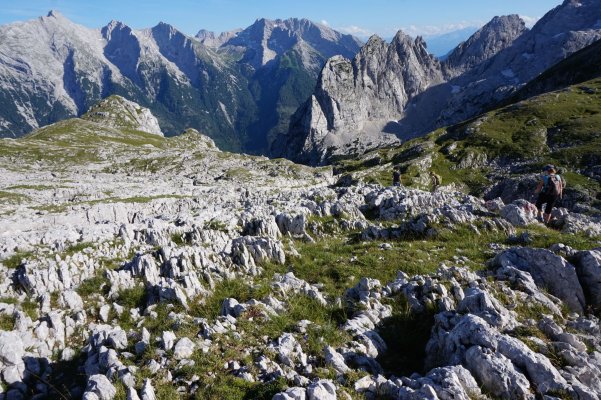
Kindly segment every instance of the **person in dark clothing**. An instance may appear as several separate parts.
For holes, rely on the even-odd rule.
[[[400,167],[395,167],[393,171],[393,186],[400,186],[401,184],[401,178]]]
[[[550,222],[552,210],[558,199],[562,198],[564,185],[563,180],[558,174],[557,176],[555,167],[551,165],[546,165],[543,170],[543,174],[535,190],[538,195],[536,202],[536,207],[538,211],[538,219],[547,224]],[[545,206],[543,215],[543,205]]]

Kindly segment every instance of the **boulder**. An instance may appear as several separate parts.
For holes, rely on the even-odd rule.
[[[518,199],[512,203],[505,206],[500,210],[500,215],[507,220],[514,226],[525,226],[536,222],[537,212],[535,205],[527,201],[522,199]]]
[[[152,383],[150,379],[145,379],[141,392],[141,400],[156,400],[155,390],[154,389],[152,385]]]
[[[167,351],[171,350],[174,346],[175,341],[176,339],[176,335],[171,331],[164,331],[162,335],[162,337],[163,349]]]
[[[62,292],[59,298],[59,305],[62,307],[66,307],[71,310],[75,311],[83,309],[83,302],[81,298],[78,293],[72,290],[68,290],[63,292]]]
[[[294,236],[301,236],[305,235],[306,231],[306,218],[304,214],[299,214],[294,217],[288,214],[283,213],[276,216],[276,219],[275,219],[281,233],[285,235],[289,233]]]
[[[467,367],[486,390],[497,398],[506,399],[521,399],[534,398],[530,390],[530,385],[528,379],[520,372],[515,368],[511,361],[504,356],[488,349],[485,349],[479,346],[473,346],[467,350],[465,357]]]
[[[178,360],[186,359],[192,356],[193,353],[196,346],[189,338],[185,337],[180,339],[175,346],[174,351],[174,358]]]
[[[330,346],[326,346],[324,350],[324,356],[326,364],[332,366],[338,374],[343,374],[347,373],[350,369],[346,364],[343,356],[339,353],[334,348]]]
[[[311,384],[307,389],[307,396],[308,400],[337,400],[336,391],[336,387],[331,380],[324,380],[322,379]]]
[[[90,377],[87,384],[85,396],[87,394],[92,394],[96,395],[99,400],[112,400],[116,395],[116,389],[106,376],[101,374],[97,374]]]
[[[458,306],[456,311],[463,313],[470,313],[481,317],[492,325],[501,329],[505,328],[510,329],[514,327],[517,323],[512,314],[497,300],[486,291],[476,288],[468,288],[465,292],[465,296]]]
[[[537,249],[516,247],[504,251],[496,256],[491,263],[494,268],[513,267],[529,273],[538,287],[547,289],[553,295],[564,301],[568,305],[572,311],[582,314],[585,304],[584,294],[574,267],[564,259],[548,250],[542,249]]]
[[[601,248],[590,251],[583,251],[576,254],[575,261],[575,266],[577,275],[584,292],[586,298],[589,305],[596,309],[601,309]]]
[[[298,364],[302,366],[307,365],[307,355],[303,352],[302,348],[294,336],[289,333],[285,333],[279,337],[273,347],[277,353],[279,361],[286,366],[293,368]]]
[[[294,387],[288,389],[284,392],[279,393],[273,396],[272,400],[306,400],[306,389],[298,387]]]
[[[264,218],[256,218],[251,220],[247,222],[244,226],[243,234],[245,235],[266,237],[274,239],[279,239],[281,235],[280,229],[273,216],[269,216]]]

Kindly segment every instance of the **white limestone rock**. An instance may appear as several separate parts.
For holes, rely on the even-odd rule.
[[[187,337],[184,337],[177,342],[175,346],[173,355],[176,360],[181,360],[190,358],[193,354],[196,347],[195,343]]]
[[[89,377],[84,397],[89,399],[94,397],[88,397],[91,395],[95,395],[97,399],[102,400],[113,400],[117,392],[116,389],[106,376],[99,374]]]
[[[534,249],[517,247],[509,249],[497,255],[492,262],[493,267],[499,268],[503,267],[510,266],[529,273],[532,277],[537,286],[547,288],[551,294],[561,299],[575,312],[582,313],[585,305],[584,294],[576,273],[575,267],[567,262],[567,261],[547,250],[541,249]]]

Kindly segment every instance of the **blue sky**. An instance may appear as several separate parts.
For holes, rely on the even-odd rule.
[[[521,15],[530,25],[552,8],[561,4],[561,0],[346,0],[148,0],[141,1],[119,0],[0,0],[0,24],[29,19],[44,15],[51,9],[56,9],[72,20],[85,26],[97,28],[105,25],[112,19],[119,20],[135,28],[151,27],[161,21],[168,22],[187,34],[195,34],[201,28],[219,32],[247,26],[259,17],[274,18],[303,17],[326,24],[338,30],[364,37],[374,33],[384,37],[391,37],[399,28],[410,34],[430,36],[440,34],[470,26],[480,26],[495,16],[515,13]]]

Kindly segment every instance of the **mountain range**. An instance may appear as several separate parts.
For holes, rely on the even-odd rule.
[[[246,29],[217,35],[201,30],[196,38],[187,36],[168,24],[160,23],[151,29],[135,30],[120,22],[113,21],[101,29],[89,29],[74,23],[55,11],[51,11],[46,17],[0,27],[0,132],[0,137],[17,137],[39,127],[67,118],[81,115],[99,100],[113,94],[121,95],[148,108],[158,117],[163,131],[169,136],[178,134],[188,127],[195,128],[214,138],[219,146],[228,150],[262,152],[266,151],[268,138],[278,126],[286,126],[288,117],[310,95],[320,70],[326,59],[337,54],[353,56],[362,44],[359,40],[303,19],[275,20],[260,19]]]
[[[194,128],[212,138],[221,149],[282,157],[308,164],[326,164],[338,157],[348,157],[378,147],[394,144],[473,117],[510,99],[520,88],[557,63],[601,38],[601,0],[566,0],[528,29],[518,15],[496,17],[458,46],[442,60],[432,55],[422,37],[413,38],[400,31],[389,43],[375,36],[366,43],[305,19],[272,20],[260,19],[247,28],[218,34],[201,29],[194,38],[165,23],[143,30],[135,30],[115,20],[100,29],[89,29],[74,23],[55,11],[35,20],[0,26],[0,133],[0,137],[18,137],[38,128],[64,119],[84,115],[98,100],[117,94],[148,108],[158,119],[161,131],[167,136],[177,135],[188,128]]]
[[[288,134],[279,137],[274,144],[273,153],[304,163],[319,164],[331,162],[332,158],[362,153],[369,148],[389,144],[392,139],[405,140],[425,134],[439,127],[446,126],[468,119],[497,105],[525,84],[561,60],[601,38],[601,0],[567,0],[543,16],[530,30],[517,15],[496,17],[459,46],[442,62],[429,55],[422,38],[413,39],[400,32],[389,45],[376,37],[371,38],[352,60],[339,56],[328,60],[312,96],[293,116]]]

